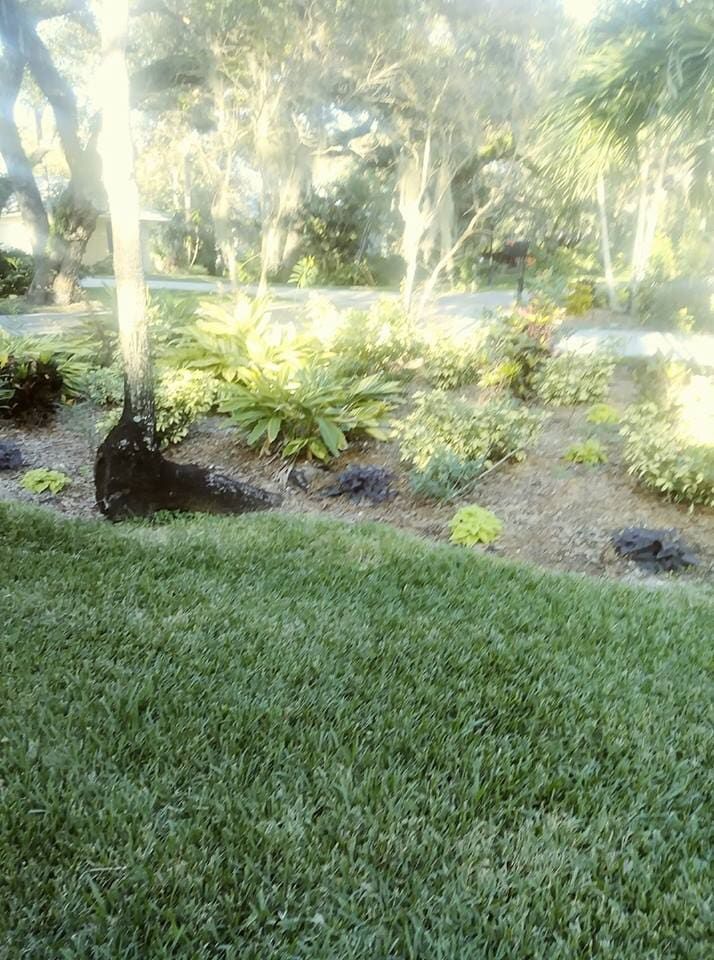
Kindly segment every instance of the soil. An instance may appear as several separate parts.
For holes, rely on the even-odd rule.
[[[288,481],[285,463],[276,457],[259,457],[244,445],[225,417],[209,417],[194,427],[184,442],[166,453],[174,461],[211,466],[284,495],[282,512],[326,515],[351,522],[368,520],[387,523],[435,541],[448,541],[448,522],[460,505],[475,503],[493,510],[504,523],[503,535],[486,552],[548,568],[655,585],[714,583],[714,509],[671,504],[638,487],[623,466],[617,427],[593,427],[585,422],[586,408],[552,408],[537,442],[523,463],[503,465],[481,480],[467,496],[445,503],[423,500],[411,493],[405,471],[399,464],[397,444],[357,442],[329,469],[299,464],[310,486],[304,491]],[[54,420],[44,426],[24,427],[0,421],[0,440],[16,441],[22,449],[24,465],[20,472],[0,471],[0,499],[43,504],[67,516],[94,517],[93,458],[98,443],[92,410],[86,405],[64,409]],[[615,555],[609,542],[613,533],[631,525],[676,530],[697,555],[700,565],[676,576],[647,574]],[[396,498],[379,504],[355,503],[345,496],[326,496],[324,490],[333,484],[336,475],[350,463],[385,466],[395,474]],[[73,482],[61,495],[32,495],[19,485],[23,470],[45,466],[68,474]],[[569,445],[596,432],[610,457],[605,465],[594,466],[566,464],[561,457]],[[614,383],[610,401],[621,410],[632,400],[633,387],[623,372]]]

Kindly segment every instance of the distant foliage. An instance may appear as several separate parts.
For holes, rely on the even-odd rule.
[[[316,285],[319,279],[319,271],[317,262],[314,256],[306,256],[298,260],[293,269],[290,276],[289,282],[301,289],[311,287]]]
[[[383,440],[389,436],[388,414],[400,396],[400,387],[395,383],[387,381],[379,374],[358,379],[343,376],[335,369],[318,366],[305,366],[295,371],[286,365],[274,370],[264,370],[256,367],[226,390],[221,409],[229,413],[244,432],[248,445],[259,446],[264,454],[277,446],[284,458],[301,455],[325,461],[338,456],[346,447],[351,436],[361,433]]]
[[[503,529],[503,525],[499,518],[489,510],[473,505],[460,508],[450,522],[451,541],[457,544],[465,546],[471,546],[481,543],[491,543],[499,537]]]
[[[593,280],[577,280],[570,285],[565,302],[565,309],[568,314],[572,316],[580,316],[588,313],[592,311],[595,305],[595,288]]]
[[[589,438],[571,446],[564,455],[565,460],[576,464],[595,465],[606,463],[608,459],[607,454],[601,442],[595,438]]]
[[[70,478],[65,474],[59,471],[43,468],[38,468],[26,472],[21,479],[21,486],[30,492],[38,494],[45,492],[50,492],[54,494],[62,492],[71,482]]]
[[[34,273],[34,260],[31,256],[21,251],[12,249],[0,249],[0,299],[15,296],[24,296],[30,287]]]
[[[538,398],[547,404],[568,405],[591,403],[602,400],[607,396],[615,367],[614,357],[600,353],[591,355],[583,355],[563,354],[547,359],[533,375],[532,382],[533,389]]]

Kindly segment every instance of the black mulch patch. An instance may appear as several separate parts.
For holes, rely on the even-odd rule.
[[[394,478],[393,474],[384,468],[369,466],[351,465],[336,477],[336,483],[322,490],[323,494],[327,496],[335,496],[346,495],[356,502],[366,500],[374,503],[379,503],[392,498],[397,494],[391,488],[391,484]]]
[[[688,545],[681,541],[675,530],[657,530],[635,527],[631,527],[614,534],[612,540],[616,553],[620,556],[634,562],[649,573],[673,572],[698,565],[698,560]]]
[[[23,460],[20,447],[13,443],[9,442],[0,441],[0,470],[17,470],[22,466]]]

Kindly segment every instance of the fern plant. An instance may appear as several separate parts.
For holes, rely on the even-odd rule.
[[[399,386],[376,375],[356,380],[342,377],[333,370],[323,367],[308,367],[293,372],[286,364],[278,370],[266,371],[257,367],[243,373],[242,382],[227,388],[221,410],[228,412],[245,433],[248,445],[260,445],[263,453],[278,445],[283,457],[303,455],[324,461],[337,456],[346,446],[350,435],[360,432],[384,441],[390,435],[386,418],[399,396]]]

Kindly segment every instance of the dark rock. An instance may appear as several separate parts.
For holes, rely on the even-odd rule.
[[[676,531],[670,530],[658,530],[634,527],[625,529],[613,535],[612,541],[617,554],[635,563],[644,570],[651,573],[676,571],[698,565],[698,561],[690,547],[681,541]]]
[[[22,466],[23,462],[22,453],[20,447],[10,442],[0,441],[0,470],[17,470]]]
[[[393,474],[384,468],[369,466],[352,465],[344,470],[336,479],[336,483],[323,490],[325,496],[333,496],[348,495],[351,499],[359,502],[365,500],[375,503],[383,502],[396,496],[396,492],[391,489]]]

